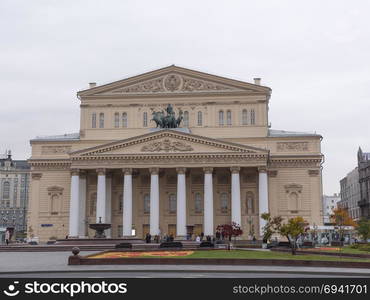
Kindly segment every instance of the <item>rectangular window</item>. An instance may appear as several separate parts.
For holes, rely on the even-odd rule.
[[[99,128],[104,128],[104,113],[100,113],[99,116]]]
[[[92,128],[96,128],[96,113],[93,113],[92,116]]]

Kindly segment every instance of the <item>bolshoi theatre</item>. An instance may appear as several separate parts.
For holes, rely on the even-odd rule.
[[[264,224],[260,217],[262,213],[267,212],[287,218],[301,216],[312,225],[320,225],[322,221],[322,180],[321,167],[323,160],[321,149],[322,136],[318,134],[270,129],[268,114],[271,88],[261,85],[261,79],[255,78],[252,84],[179,67],[173,65],[167,67],[125,79],[102,85],[90,82],[90,87],[77,93],[80,104],[80,128],[77,133],[38,137],[31,140],[32,154],[29,160],[31,167],[30,200],[28,216],[28,235],[43,241],[54,238],[77,237],[93,237],[94,233],[88,225],[99,222],[111,224],[111,228],[105,232],[107,236],[113,238],[133,236],[141,238],[148,232],[153,236],[159,234],[171,234],[177,237],[183,237],[190,233],[197,234],[214,235],[217,225],[235,222],[243,228],[243,239],[259,238]]]

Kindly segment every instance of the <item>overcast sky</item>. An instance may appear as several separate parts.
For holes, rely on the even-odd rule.
[[[273,129],[300,131],[315,131],[323,136],[322,148],[325,158],[323,183],[325,194],[339,192],[339,180],[355,167],[358,147],[370,152],[370,1],[364,1],[256,1],[241,0],[185,1],[104,1],[0,0],[0,142],[0,152],[11,149],[15,159],[27,159],[30,155],[29,140],[38,135],[48,135],[75,132],[79,131],[79,103],[76,97],[76,91],[87,88],[89,82],[105,83],[173,64],[226,77],[252,82],[254,77],[261,77],[263,84],[272,88],[269,116]]]

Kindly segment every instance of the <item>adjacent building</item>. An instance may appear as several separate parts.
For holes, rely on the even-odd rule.
[[[32,167],[29,219],[30,234],[44,241],[52,237],[79,237],[94,236],[87,225],[101,221],[113,224],[107,235],[114,238],[135,235],[142,238],[149,231],[152,236],[165,233],[180,237],[189,233],[213,235],[218,224],[235,222],[241,225],[246,239],[251,232],[258,238],[264,223],[260,216],[265,212],[286,217],[302,216],[311,224],[322,225],[322,187],[321,173],[322,163],[321,142],[322,138],[320,134],[270,129],[268,113],[271,89],[262,85],[259,78],[249,83],[173,66],[165,68],[99,86],[91,82],[90,88],[77,93],[80,106],[80,127],[77,133],[31,139],[32,155],[28,162]],[[154,120],[164,116],[181,116],[178,128],[157,128]]]
[[[347,174],[347,176],[340,180],[340,195],[341,199],[338,203],[338,206],[342,207],[347,209],[350,217],[356,221],[360,219],[361,215],[360,207],[359,206],[359,202],[361,198],[360,193],[359,174],[358,167]]]
[[[340,194],[334,193],[334,194],[330,196],[326,195],[323,195],[323,221],[324,225],[330,225],[331,223],[331,217],[333,214],[333,210],[337,208],[337,204],[341,199]]]
[[[358,169],[359,175],[360,195],[360,199],[358,205],[360,208],[360,212],[361,218],[365,218],[370,219],[370,152],[363,152],[361,148],[359,148],[357,158],[358,156]]]
[[[13,227],[16,233],[24,233],[26,230],[26,219],[28,203],[28,194],[29,184],[30,168],[26,160],[13,160],[9,149],[5,154],[0,156],[0,230],[1,240],[4,240],[4,233],[7,227]]]

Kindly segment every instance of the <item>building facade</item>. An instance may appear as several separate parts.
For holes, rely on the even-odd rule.
[[[113,224],[108,235],[114,238],[133,235],[143,237],[148,231],[153,235],[166,233],[181,237],[188,233],[213,235],[217,226],[233,221],[241,225],[244,232],[243,238],[258,237],[264,224],[259,215],[265,212],[286,217],[303,216],[310,224],[322,225],[321,136],[314,133],[303,133],[270,129],[268,115],[271,89],[261,85],[259,78],[252,84],[174,66],[164,68],[126,79],[99,86],[92,82],[89,89],[77,93],[80,104],[80,129],[78,133],[36,138],[31,140],[32,154],[29,162],[32,167],[31,190],[31,203],[29,213],[30,234],[44,241],[51,237],[81,237],[93,235],[87,225],[99,221]],[[159,129],[151,119],[168,108],[170,103],[177,116],[182,113],[183,119],[178,129]]]
[[[337,208],[337,204],[341,199],[340,194],[334,193],[335,194],[329,196],[327,195],[323,195],[323,221],[324,225],[329,225],[333,222],[331,222],[331,217],[333,214],[333,210]]]
[[[341,199],[338,203],[338,206],[347,209],[350,217],[355,220],[359,220],[361,213],[360,208],[358,204],[361,198],[360,193],[359,174],[357,166],[356,168],[347,174],[347,176],[340,180],[340,195]]]
[[[360,209],[361,218],[365,218],[370,219],[370,152],[363,152],[359,147],[358,154],[358,170],[359,174],[360,194],[361,199],[358,204]]]
[[[24,233],[26,230],[26,218],[28,203],[28,194],[29,184],[30,168],[26,160],[13,160],[10,151],[6,151],[4,155],[0,156],[0,236],[0,241],[4,240],[4,234],[7,227],[13,227],[16,233]]]

